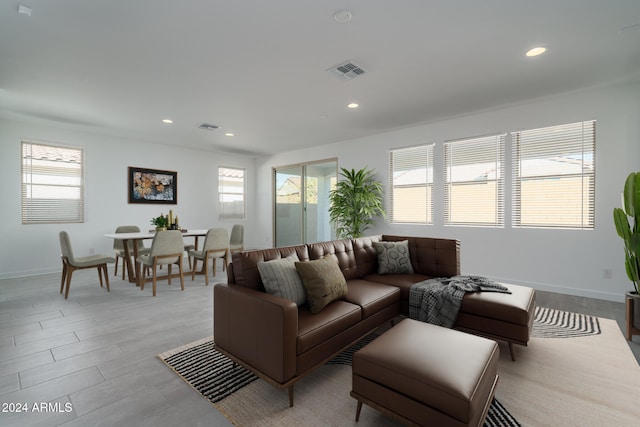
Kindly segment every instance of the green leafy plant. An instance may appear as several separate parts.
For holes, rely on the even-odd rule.
[[[383,187],[374,177],[374,172],[366,167],[359,170],[341,168],[341,175],[344,179],[338,182],[335,189],[330,192],[330,205],[329,209],[330,221],[335,227],[338,238],[361,237],[366,230],[372,225],[376,216],[385,216],[383,205]]]
[[[625,266],[628,278],[632,281],[636,293],[640,293],[640,190],[640,173],[631,173],[627,178],[625,183],[623,195],[623,208],[614,208],[613,212],[616,231],[619,236],[624,240],[625,246]]]
[[[162,214],[160,216],[152,218],[150,223],[154,225],[158,228],[166,228],[168,225],[169,219]]]

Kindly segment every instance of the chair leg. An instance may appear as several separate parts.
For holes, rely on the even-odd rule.
[[[156,279],[157,275],[156,271],[157,269],[155,263],[154,264],[153,270],[152,287],[152,294],[154,298],[156,295]]]
[[[183,276],[182,257],[180,257],[178,266],[181,285],[181,290],[184,291],[184,278]],[[195,263],[195,259],[194,257],[194,261]]]
[[[118,277],[117,276],[118,266],[118,262],[120,257],[117,255],[116,254],[115,261],[114,272],[114,276]]]
[[[171,285],[171,279],[172,269],[172,265],[170,264],[168,264],[168,285]]]
[[[103,273],[105,278],[106,286],[108,292],[110,292],[110,287],[109,283],[108,270],[107,264],[102,264]]]
[[[140,268],[139,270],[139,274],[136,278],[138,282],[138,286],[139,286],[141,291],[144,290],[144,285],[146,281],[146,274],[148,270],[148,268],[145,264],[144,268]],[[138,267],[139,266],[141,264],[137,263]]]
[[[195,273],[197,266],[197,258],[194,257],[193,262],[193,268],[191,269],[192,281],[195,279]]]
[[[65,295],[65,299],[68,299],[69,289],[70,289],[70,285],[73,269],[74,268],[69,268],[67,272],[66,283]]]
[[[103,286],[102,271],[100,267],[98,266],[97,270],[98,270],[99,281],[100,283],[100,287],[104,287]]]
[[[67,273],[67,268],[66,263],[63,262],[62,276],[61,279],[60,294],[62,294],[63,293],[65,281]]]
[[[206,255],[203,261],[203,270],[205,277],[205,281],[207,287],[209,283],[208,278],[208,263],[209,257],[207,256]],[[215,275],[215,259],[213,259],[213,269]]]

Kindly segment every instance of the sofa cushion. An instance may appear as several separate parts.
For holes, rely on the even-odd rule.
[[[286,258],[279,259],[268,261],[259,261],[257,265],[263,284],[267,293],[293,301],[299,306],[306,302],[305,290],[294,263],[299,261],[298,256],[294,254]]]
[[[368,281],[380,283],[397,287],[400,289],[400,309],[402,314],[408,317],[409,311],[409,296],[411,287],[416,283],[432,278],[432,277],[420,274],[403,274],[387,275],[371,274],[364,277],[363,279]]]
[[[298,328],[297,345],[296,350],[298,355],[326,342],[351,327],[358,324],[362,319],[361,308],[354,304],[339,300],[328,304],[320,313],[312,314],[307,305],[298,308]]]
[[[308,243],[309,255],[309,259],[314,260],[324,258],[330,255],[337,260],[339,266],[346,280],[355,278],[359,278],[363,275],[359,271],[354,252],[353,241],[350,239],[345,239],[341,240],[336,240],[325,242]]]
[[[378,274],[413,274],[413,270],[409,254],[409,249],[408,240],[392,242],[373,242],[373,245],[377,252],[378,268]]]
[[[348,302],[359,305],[362,309],[362,317],[366,318],[373,315],[394,304],[399,304],[401,292],[398,287],[388,285],[380,283],[372,282],[360,279],[354,279],[347,282],[348,293],[345,299]]]
[[[295,262],[295,266],[304,286],[308,305],[311,312],[315,314],[321,311],[326,305],[335,300],[343,298],[347,295],[347,288],[346,281],[335,259],[331,257],[324,258],[305,262]]]

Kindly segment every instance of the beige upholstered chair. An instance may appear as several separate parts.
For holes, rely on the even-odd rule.
[[[113,248],[115,257],[114,276],[117,276],[118,264],[119,257],[123,259],[122,272],[122,279],[125,280],[126,261],[123,241],[119,239],[114,239]],[[115,233],[131,233],[140,232],[140,228],[134,225],[125,225],[116,227]],[[137,245],[138,255],[148,253],[150,249],[145,247],[142,240],[136,240]],[[128,244],[129,253],[132,257],[134,253],[133,248],[134,241],[129,241]]]
[[[152,268],[152,282],[153,296],[156,296],[157,267],[161,265],[167,265],[167,275],[168,283],[171,284],[171,272],[173,264],[177,264],[179,269],[179,275],[181,283],[181,289],[184,290],[184,282],[182,265],[184,250],[184,244],[182,234],[179,230],[169,230],[165,231],[157,231],[154,237],[149,253],[140,255],[136,261],[141,266]],[[144,290],[146,268],[137,268],[136,271],[141,271],[141,275],[139,283],[140,289]]]
[[[184,252],[188,253],[187,254],[188,262],[190,270],[192,268],[192,264],[191,257],[189,254],[190,251],[194,249],[195,249],[195,245],[191,244],[185,244],[184,247]]]
[[[63,266],[61,281],[60,294],[65,288],[65,299],[69,298],[68,297],[73,271],[80,269],[97,268],[101,287],[103,287],[103,274],[106,284],[107,291],[110,291],[107,267],[106,263],[111,263],[115,262],[115,258],[105,255],[99,254],[87,256],[79,257],[74,256],[68,233],[62,230],[59,234],[61,248],[62,268]]]
[[[234,224],[232,228],[229,243],[229,249],[230,253],[242,251],[244,246],[244,228],[242,224]]]
[[[213,262],[213,277],[216,273],[216,260],[220,257],[223,261],[223,269],[226,269],[228,253],[229,232],[223,228],[211,228],[207,232],[202,250],[197,250],[193,249],[189,251],[189,256],[193,258],[192,279],[194,281],[197,262],[197,260],[203,261],[203,271],[205,275],[205,282],[207,286],[209,285],[208,276],[208,261],[210,258]]]

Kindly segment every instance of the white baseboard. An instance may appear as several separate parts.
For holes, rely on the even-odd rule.
[[[604,292],[556,285],[543,283],[529,282],[503,278],[490,278],[496,282],[510,283],[518,285],[531,287],[537,290],[557,293],[591,298],[604,300],[623,303],[625,300],[624,294],[609,292]]]

